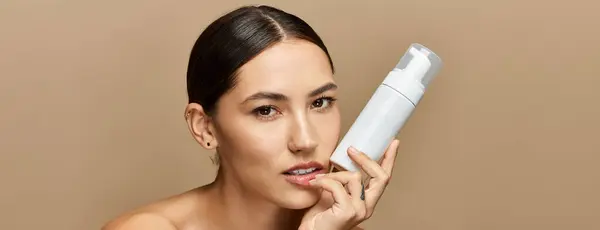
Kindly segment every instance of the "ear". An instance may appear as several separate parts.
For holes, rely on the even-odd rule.
[[[185,117],[188,127],[194,139],[202,146],[206,149],[210,150],[217,149],[218,143],[214,130],[214,125],[212,121],[211,117],[206,114],[202,106],[196,103],[191,103],[186,106],[185,113]]]

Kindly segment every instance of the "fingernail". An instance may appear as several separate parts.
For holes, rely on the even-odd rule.
[[[315,179],[313,179],[308,182],[310,183],[308,184],[313,185],[317,183],[317,180]]]
[[[325,174],[318,174],[314,177],[319,178],[325,176]]]
[[[359,151],[355,148],[351,146],[350,148],[349,146],[349,153],[354,155],[358,155],[359,153]]]

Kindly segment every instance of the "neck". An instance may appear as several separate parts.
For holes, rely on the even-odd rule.
[[[208,186],[208,203],[210,216],[214,226],[210,229],[238,229],[251,230],[255,229],[266,230],[297,230],[305,211],[284,209],[268,201],[251,191],[246,190],[231,176],[221,170],[220,169],[214,182]]]

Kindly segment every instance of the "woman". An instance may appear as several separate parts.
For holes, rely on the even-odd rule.
[[[180,230],[257,229],[350,230],[372,215],[375,206],[386,186],[393,167],[397,146],[396,139],[389,147],[380,165],[359,152],[349,150],[349,155],[371,178],[365,191],[360,173],[342,172],[329,173],[329,158],[340,136],[340,117],[335,98],[337,87],[333,77],[334,67],[326,47],[311,27],[298,17],[268,6],[250,6],[237,9],[217,19],[198,38],[191,52],[187,77],[189,103],[185,110],[185,118],[192,136],[205,149],[216,151],[219,164],[217,177],[212,183],[140,208],[115,219],[105,226],[104,230]]]

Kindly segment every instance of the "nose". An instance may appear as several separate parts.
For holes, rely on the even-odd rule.
[[[318,145],[317,136],[315,130],[312,126],[311,122],[308,120],[307,116],[303,114],[303,115],[296,116],[291,126],[291,130],[290,139],[288,145],[289,150],[293,153],[312,152]]]

